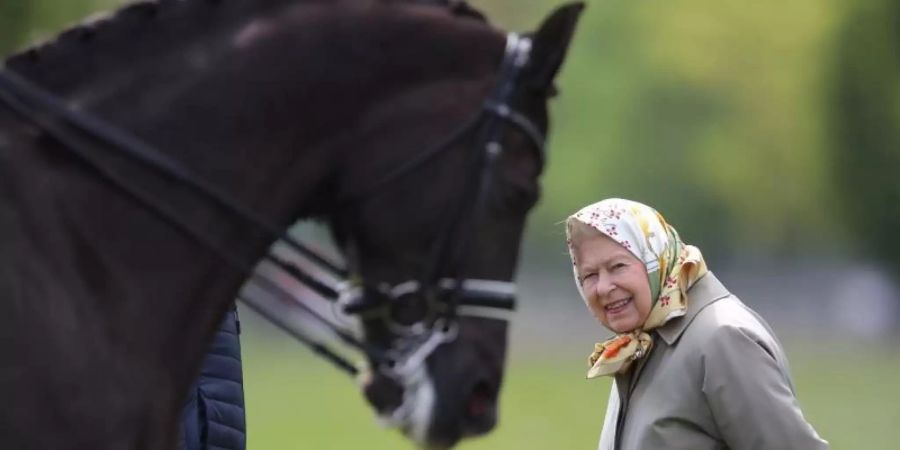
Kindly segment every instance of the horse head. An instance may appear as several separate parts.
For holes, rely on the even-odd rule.
[[[330,225],[359,282],[356,291],[345,300],[344,309],[361,317],[367,339],[394,356],[388,366],[376,361],[363,383],[364,393],[386,423],[397,426],[416,441],[436,448],[453,446],[461,437],[485,434],[497,423],[497,404],[504,371],[508,320],[514,306],[515,288],[514,277],[526,216],[539,198],[539,180],[545,161],[544,137],[548,127],[547,101],[555,92],[553,80],[563,60],[582,5],[559,7],[532,35],[508,35],[503,52],[496,53],[493,75],[463,91],[459,86],[443,85],[383,104],[370,124],[382,139],[371,139],[373,151],[391,152],[377,143],[405,142],[405,148],[424,149],[402,161],[379,163],[355,161],[338,189],[351,199],[330,218]],[[483,45],[497,45],[495,36]]]

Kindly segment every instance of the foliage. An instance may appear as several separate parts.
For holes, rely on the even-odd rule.
[[[838,50],[833,67],[834,74],[831,101],[834,144],[831,148],[834,161],[832,172],[842,212],[855,220],[848,221],[848,226],[869,252],[890,263],[896,276],[900,276],[900,194],[900,183],[896,182],[900,161],[900,57],[900,3],[888,0],[867,0],[857,3],[836,42]]]
[[[5,1],[0,4],[0,53],[4,53],[13,48],[28,30],[32,23],[30,19],[32,12],[30,3],[21,1]]]
[[[809,0],[794,2],[714,2],[702,0],[687,0],[676,2],[621,2],[595,3],[587,12],[562,80],[563,95],[558,106],[545,208],[540,212],[557,221],[579,206],[606,196],[624,196],[646,201],[663,211],[688,240],[699,243],[705,251],[725,253],[754,248],[773,253],[813,249],[839,238],[835,211],[820,207],[831,197],[827,156],[823,148],[822,70],[837,12],[821,8],[820,2]]]
[[[826,92],[835,34],[845,15],[841,4],[823,4],[819,0],[746,2],[698,0],[683,0],[675,2],[590,2],[559,83],[563,91],[555,106],[550,165],[545,181],[546,191],[537,219],[541,228],[552,226],[580,206],[607,196],[631,197],[659,207],[689,241],[699,243],[706,252],[724,254],[751,249],[765,254],[836,253],[855,244],[840,233],[850,218],[827,206],[835,194],[828,148]],[[527,27],[520,8],[512,8],[509,1],[481,2],[496,8],[494,17],[504,18],[510,10],[516,27]],[[528,8],[533,21],[552,1]]]

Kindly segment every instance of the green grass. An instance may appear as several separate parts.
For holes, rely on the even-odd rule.
[[[853,348],[841,348],[828,353],[822,352],[812,354],[795,352],[790,353],[795,382],[801,404],[808,419],[825,439],[829,441],[834,449],[895,450],[900,444],[900,372],[900,356],[895,350],[866,348],[864,344]]]
[[[362,448],[368,450],[413,448],[398,432],[380,428],[352,381],[290,341],[247,337],[244,348],[246,393],[248,410],[249,448],[253,450],[345,449]],[[788,348],[801,405],[807,417],[821,435],[831,442],[833,449],[895,450],[900,438],[900,356],[895,352],[862,347],[831,349],[827,352]],[[510,363],[502,398],[500,426],[489,436],[464,442],[459,448],[467,450],[508,449],[595,449],[606,403],[609,381],[589,382],[583,379],[581,361],[554,362],[551,358],[520,358]]]

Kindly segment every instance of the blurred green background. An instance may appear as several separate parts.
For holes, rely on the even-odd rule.
[[[688,242],[701,246],[711,267],[737,295],[769,319],[787,346],[801,403],[811,423],[836,449],[896,449],[900,440],[900,353],[896,349],[900,308],[900,182],[895,181],[900,162],[900,2],[888,0],[814,0],[738,2],[730,0],[589,1],[558,83],[562,94],[553,101],[549,166],[543,178],[543,199],[530,218],[520,273],[521,309],[513,325],[510,361],[502,399],[500,427],[491,435],[460,445],[465,449],[594,449],[605,409],[608,382],[585,382],[583,361],[593,342],[606,334],[587,317],[572,286],[560,222],[573,210],[603,197],[616,196],[643,201],[660,209]],[[250,449],[403,449],[411,446],[394,432],[380,429],[352,383],[248,312],[243,316]],[[92,12],[111,9],[121,2],[114,0],[0,0],[0,50],[4,55],[50,37]],[[500,28],[529,31],[559,2],[540,0],[472,0]]]

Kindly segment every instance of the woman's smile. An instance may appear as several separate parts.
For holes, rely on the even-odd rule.
[[[603,307],[603,316],[601,320],[607,327],[616,332],[629,332],[637,328],[642,324],[646,317],[640,312],[634,300],[634,296],[629,296],[622,299],[606,303]]]
[[[631,296],[623,299],[611,302],[612,303],[607,304],[604,308],[608,314],[615,314],[623,312],[626,307],[631,304],[632,300]]]

